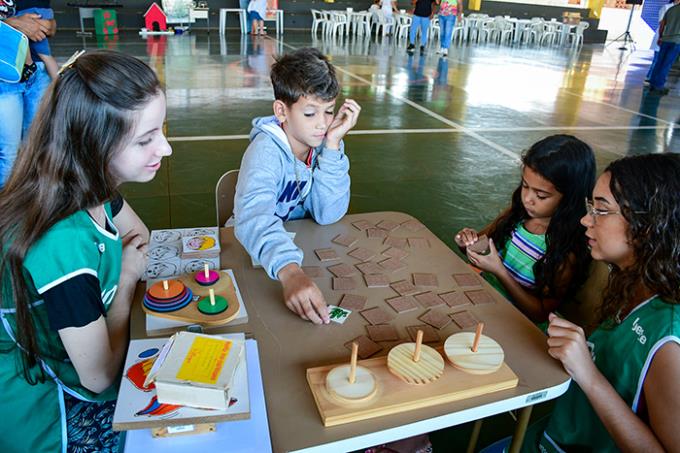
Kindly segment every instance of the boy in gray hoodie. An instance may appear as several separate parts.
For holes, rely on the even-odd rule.
[[[250,255],[259,261],[270,277],[281,281],[286,306],[302,318],[318,324],[329,324],[329,313],[323,295],[315,284],[301,269],[303,253],[286,233],[282,222],[308,217],[323,225],[336,222],[344,216],[348,208],[350,192],[349,164],[342,139],[356,124],[361,108],[354,100],[346,100],[334,116],[334,110],[339,88],[334,69],[325,56],[315,49],[305,48],[283,56],[272,66],[271,77],[275,96],[273,116],[254,119],[250,138],[251,142],[242,159],[234,203],[234,221],[235,235]]]

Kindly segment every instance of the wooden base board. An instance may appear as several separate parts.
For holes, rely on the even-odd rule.
[[[485,375],[474,375],[458,370],[449,364],[445,365],[443,376],[436,381],[425,385],[409,385],[390,373],[385,356],[372,359],[362,360],[357,363],[372,372],[377,381],[377,393],[370,401],[344,406],[331,397],[326,388],[326,374],[338,365],[332,365],[307,369],[306,375],[324,426],[328,427],[373,418],[460,400],[516,387],[519,379],[512,370],[504,363],[498,371]]]
[[[214,289],[216,295],[220,295],[228,300],[229,306],[226,310],[218,314],[212,315],[208,315],[199,311],[195,302],[190,302],[185,308],[171,312],[157,312],[149,309],[142,304],[142,308],[146,313],[157,317],[194,324],[200,324],[204,326],[221,326],[227,324],[238,315],[240,308],[240,304],[236,292],[235,287],[230,275],[224,271],[220,271],[220,280],[215,284],[211,286],[201,286],[194,279],[195,273],[182,275],[176,279],[190,288],[195,296],[202,298],[209,296],[209,289]]]

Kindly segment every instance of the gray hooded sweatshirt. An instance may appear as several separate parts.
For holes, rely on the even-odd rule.
[[[344,144],[341,140],[339,151],[325,148],[325,142],[317,148],[313,149],[309,166],[295,157],[285,133],[275,116],[254,119],[250,138],[251,142],[242,158],[234,202],[234,225],[236,237],[252,257],[258,260],[271,278],[276,279],[281,268],[290,263],[302,264],[303,253],[286,233],[282,222],[308,217],[323,225],[336,222],[344,216],[348,209],[350,194],[349,160],[344,153]]]

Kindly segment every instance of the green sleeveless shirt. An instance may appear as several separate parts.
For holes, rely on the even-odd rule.
[[[603,374],[634,413],[637,413],[644,382],[650,365],[655,353],[666,343],[673,342],[680,344],[680,305],[666,303],[656,295],[635,308],[621,323],[612,328],[600,327],[588,338],[588,345],[598,370]],[[540,441],[539,451],[554,452],[571,451],[579,447],[596,452],[613,452],[618,450],[612,439],[583,392],[577,384],[572,382],[566,393],[558,399],[553,413]]]
[[[82,387],[78,376],[69,359],[57,332],[49,329],[47,311],[40,295],[56,285],[77,275],[90,274],[99,279],[102,301],[107,312],[116,293],[119,280],[122,255],[122,242],[111,220],[110,204],[106,203],[105,208],[108,223],[115,232],[110,232],[97,225],[85,211],[79,211],[57,223],[40,238],[30,249],[24,261],[24,268],[33,297],[32,310],[36,325],[42,325],[37,330],[39,349],[44,352],[41,367],[46,377],[46,382],[31,386],[23,377],[20,353],[14,339],[16,330],[15,313],[11,299],[3,295],[4,305],[0,311],[1,324],[0,331],[0,413],[0,450],[4,453],[15,452],[51,452],[66,451],[66,418],[64,412],[64,392],[84,401],[106,401],[115,399],[117,391],[116,385],[99,394],[95,394]],[[40,369],[36,366],[30,372],[35,376],[40,376]]]

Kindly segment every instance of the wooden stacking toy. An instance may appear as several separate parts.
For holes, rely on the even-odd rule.
[[[391,349],[387,357],[387,366],[390,372],[404,381],[410,384],[426,384],[437,380],[443,375],[445,363],[441,355],[434,349],[426,345],[422,345],[423,335],[423,331],[418,329],[416,343],[403,343]]]
[[[170,312],[180,310],[191,302],[193,295],[191,289],[187,287],[179,280],[164,280],[151,286],[145,295],[143,301],[144,306],[150,310],[156,312]]]
[[[453,366],[467,373],[474,374],[487,374],[495,372],[503,365],[504,359],[504,352],[501,346],[494,340],[482,334],[484,323],[478,323],[475,333],[467,332],[458,333],[450,336],[445,342],[444,346],[445,354]]]
[[[223,312],[227,309],[229,305],[227,299],[221,296],[216,296],[213,288],[209,289],[209,297],[199,300],[197,305],[198,309],[201,313],[209,315],[213,315],[218,314]]]
[[[209,270],[209,265],[206,263],[204,266],[204,270],[200,271],[195,274],[194,278],[197,283],[202,286],[211,286],[218,282],[220,278],[219,272],[211,270]]]
[[[366,368],[361,366],[357,366],[358,344],[353,341],[352,346],[351,364],[338,366],[330,370],[326,377],[326,391],[341,403],[357,403],[367,401],[374,397],[377,392],[377,385],[375,377],[371,371]]]

